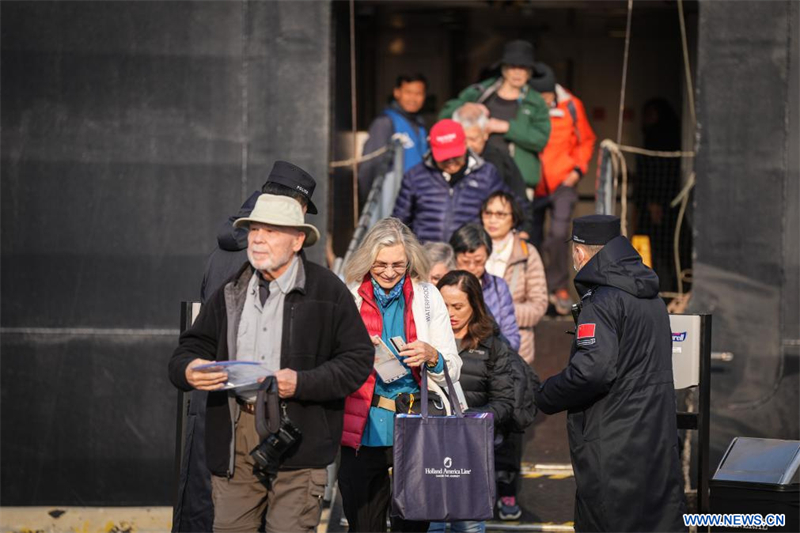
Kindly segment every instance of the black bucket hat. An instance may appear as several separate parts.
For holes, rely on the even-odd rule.
[[[532,44],[523,40],[515,40],[505,44],[503,55],[500,61],[500,65],[510,65],[521,66],[529,68],[533,68],[535,64],[534,59],[534,48]]]
[[[555,92],[556,81],[554,73],[551,67],[541,62],[535,62],[534,71],[529,81],[529,85],[535,90],[540,93],[549,92]]]

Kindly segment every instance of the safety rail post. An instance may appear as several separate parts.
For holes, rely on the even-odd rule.
[[[342,261],[337,261],[334,273],[341,276],[343,267],[358,247],[367,231],[379,220],[391,215],[402,182],[404,149],[401,138],[394,136],[391,142],[392,162],[391,169],[377,176],[374,181],[363,207],[357,224]]]
[[[709,490],[710,406],[710,382],[712,351],[711,353],[712,314],[694,314],[690,316],[699,318],[699,333],[697,337],[699,342],[697,367],[698,371],[696,385],[698,389],[698,405],[697,412],[677,412],[677,426],[679,430],[697,430],[697,465],[696,484],[698,513],[708,513],[709,507]]]
[[[615,215],[614,167],[610,150],[606,146],[601,146],[600,153],[600,166],[596,183],[596,203],[595,210],[596,214],[606,214]]]
[[[364,205],[362,212],[355,230],[341,263],[342,267],[346,264],[350,257],[358,247],[367,230],[374,221],[372,221],[373,214],[380,211],[380,203],[382,190],[385,180],[385,175],[379,175],[375,180]],[[338,276],[342,272],[336,272]]]
[[[393,161],[394,181],[392,189],[391,200],[390,205],[385,205],[384,216],[389,216],[393,210],[396,199],[400,189],[404,172],[404,149],[402,139],[398,137],[393,139]]]
[[[387,166],[384,168],[391,168],[384,174],[385,178],[382,187],[380,198],[380,210],[374,213],[376,215],[373,223],[382,218],[390,216],[394,208],[394,204],[400,189],[402,181],[404,165],[404,151],[402,138],[396,134],[392,138],[389,148],[392,158],[392,162],[391,167]]]
[[[191,395],[178,389],[177,402],[176,435],[174,473],[173,508],[179,501],[180,475],[185,445],[186,431],[186,424],[190,402]],[[192,325],[194,318],[194,309],[198,302],[181,301],[180,322],[179,326],[181,334]]]
[[[710,445],[710,382],[711,366],[712,314],[700,314],[701,319],[700,360],[700,388],[698,404],[699,417],[698,422],[698,507],[700,513],[709,513],[709,507]]]

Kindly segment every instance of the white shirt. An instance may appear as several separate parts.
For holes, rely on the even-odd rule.
[[[513,249],[514,238],[514,234],[511,230],[504,238],[498,241],[493,241],[493,249],[492,253],[486,262],[485,268],[488,273],[498,277],[503,278]]]

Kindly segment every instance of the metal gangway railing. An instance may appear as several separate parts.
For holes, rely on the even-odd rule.
[[[384,165],[384,169],[375,179],[363,207],[357,224],[344,256],[336,259],[332,269],[340,277],[342,276],[343,268],[350,257],[360,245],[364,237],[371,227],[379,220],[391,216],[397,196],[399,192],[403,176],[404,162],[404,153],[402,135],[394,134],[390,143],[383,151],[391,152],[391,165]]]

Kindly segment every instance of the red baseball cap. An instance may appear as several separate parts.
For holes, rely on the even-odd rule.
[[[445,119],[436,123],[432,128],[430,132],[430,144],[433,157],[438,163],[452,158],[463,156],[467,152],[467,147],[463,127],[458,123],[450,119]]]

